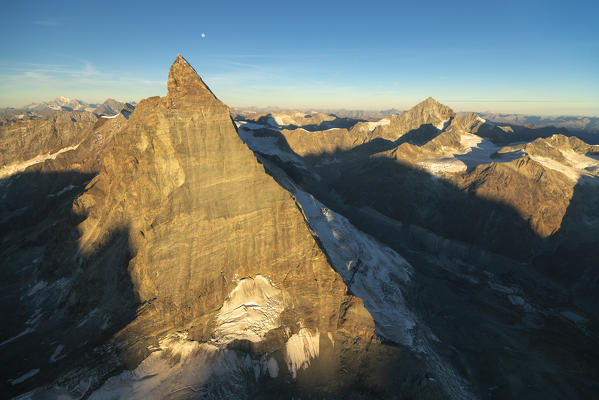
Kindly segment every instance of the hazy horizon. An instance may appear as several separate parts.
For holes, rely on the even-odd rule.
[[[339,107],[301,106],[292,106],[284,107],[276,105],[269,105],[263,106],[226,104],[231,108],[241,109],[270,110],[275,110],[286,111],[293,110],[308,111],[312,110],[320,112],[349,111],[379,112],[394,109],[403,112],[408,110],[427,98],[428,97],[424,97],[412,104],[402,107],[394,105],[390,105],[377,108]],[[594,115],[582,114],[547,114],[533,113],[511,112],[501,112],[494,109],[461,109],[451,103],[436,99],[441,103],[447,105],[457,113],[466,113],[470,112],[481,113],[494,113],[502,115],[520,115],[544,117],[581,117],[598,118],[599,114]],[[105,101],[111,99],[121,102],[137,103],[144,99],[125,99],[112,97],[108,97],[101,100],[91,101],[82,98],[65,96],[54,96],[54,97],[25,104],[0,106],[0,108],[13,108],[17,109],[24,108],[29,105],[47,103],[51,102],[59,97],[67,97],[71,99],[78,100],[88,104],[99,105]],[[166,91],[163,92],[160,96],[166,95]]]
[[[130,100],[165,94],[168,67],[180,52],[195,68],[220,99],[232,107],[260,107],[381,110],[391,108],[407,109],[430,96],[458,111],[494,112],[549,116],[599,116],[599,29],[593,20],[599,5],[584,0],[573,3],[528,1],[491,4],[469,1],[420,5],[379,2],[362,3],[354,2],[304,2],[301,7],[275,2],[182,5],[176,8],[156,2],[110,3],[106,7],[69,1],[58,4],[35,2],[7,4],[6,15],[10,15],[0,29],[5,39],[0,46],[0,107],[19,106],[65,96],[98,103],[110,98]],[[565,20],[577,20],[563,30]]]

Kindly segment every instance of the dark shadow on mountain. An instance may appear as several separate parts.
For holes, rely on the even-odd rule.
[[[573,196],[562,220],[560,229],[548,239],[549,243],[545,251],[533,260],[533,266],[540,271],[550,276],[571,292],[571,300],[574,306],[582,309],[599,317],[599,203],[597,199],[599,191],[599,178],[587,177],[581,177],[575,187]]]
[[[512,124],[504,124],[500,123],[491,125],[492,124],[485,123],[476,134],[490,140],[495,144],[504,146],[513,143],[523,141],[531,141],[538,138],[546,138],[556,134],[561,134],[567,136],[574,136],[565,128],[559,128],[551,126],[535,128]],[[513,130],[511,132],[507,132],[499,128],[499,126]]]
[[[75,172],[42,172],[38,170],[19,174],[0,180],[0,236],[8,235],[12,232],[28,228],[37,224],[48,216],[61,211],[61,205],[72,204],[73,200],[80,194],[84,186],[92,179],[95,174]]]
[[[442,132],[431,124],[425,124],[408,132],[403,135],[395,141],[388,140],[383,138],[375,138],[372,140],[345,151],[331,154],[327,152],[326,156],[331,157],[341,157],[344,159],[358,157],[370,157],[377,153],[393,149],[404,143],[409,143],[418,146],[422,146],[436,137]],[[309,159],[316,159],[326,155],[324,154],[320,155],[308,156]]]
[[[388,217],[406,224],[420,226],[448,239],[455,240],[516,259],[526,261],[546,247],[548,241],[538,235],[516,209],[499,201],[479,197],[425,171],[386,157],[374,156],[380,152],[392,149],[405,142],[426,144],[440,132],[431,125],[425,125],[404,135],[394,142],[379,138],[345,151],[341,150],[301,156],[293,152],[283,136],[275,131],[270,131],[269,136],[279,136],[280,147],[303,159],[305,164],[314,168],[322,180],[310,179],[302,169],[288,163],[282,163],[282,168],[308,191],[329,204],[342,206],[369,207]],[[519,157],[517,153],[492,154],[484,149],[475,148],[466,156],[455,156],[464,162],[470,171],[482,163],[495,162],[509,162]],[[580,184],[575,189],[574,201],[581,196],[587,198],[582,202],[589,202],[592,195],[582,195]]]
[[[414,129],[403,135],[394,143],[397,145],[404,143],[409,143],[414,145],[421,146],[425,144],[433,139],[439,135],[443,131],[430,124],[423,124],[418,129]]]
[[[420,226],[446,238],[468,243],[481,248],[520,259],[527,259],[540,244],[540,239],[525,220],[510,206],[478,197],[472,194],[466,193],[443,180],[422,171],[387,158],[380,157],[366,159],[358,164],[344,166],[341,174],[331,182],[331,188],[343,198],[344,202],[358,207],[367,206],[389,217],[407,224]]]
[[[373,155],[377,153],[393,149],[397,146],[397,142],[381,138],[375,138],[375,139],[355,147],[342,153],[342,157],[361,157]],[[335,155],[339,155],[340,152],[336,152],[331,154],[323,154],[321,155],[333,158]],[[310,156],[307,156],[308,159],[316,160],[318,158]],[[317,157],[320,158],[321,154]]]
[[[101,247],[91,253],[81,252],[78,241],[80,236],[77,226],[86,217],[72,212],[73,201],[78,197],[93,174],[71,172],[25,172],[0,180],[0,264],[3,277],[0,287],[0,312],[4,319],[0,331],[0,374],[3,378],[0,387],[3,396],[11,397],[48,384],[57,384],[56,380],[69,372],[71,381],[58,382],[73,389],[79,382],[91,378],[101,379],[122,370],[120,350],[109,339],[136,317],[137,304],[127,267],[131,256],[128,227],[119,227],[112,232]],[[91,388],[98,384],[90,380]]]
[[[385,157],[372,157],[387,147],[396,147],[398,142],[379,140],[360,145],[350,150],[301,157],[307,165],[313,166],[323,180],[319,181],[304,176],[303,184],[307,190],[326,203],[347,205],[355,207],[369,207],[389,217],[407,224],[420,226],[449,239],[462,241],[488,250],[520,259],[527,259],[539,249],[542,241],[525,220],[510,206],[467,193],[447,182],[424,171]],[[300,168],[283,163],[282,168],[291,175],[303,174]],[[279,140],[288,148],[282,134]],[[335,160],[335,164],[328,161]]]
[[[599,145],[599,133],[595,132],[588,132],[576,130],[572,130],[572,136],[575,136],[589,144],[594,145]]]
[[[560,314],[571,302],[567,292],[547,276],[528,266],[529,259],[546,244],[517,212],[507,205],[473,196],[428,173],[386,158],[372,158],[367,145],[360,149],[303,157],[304,162],[319,174],[320,181],[290,163],[286,163],[274,156],[269,157],[305,190],[313,194],[327,206],[345,216],[358,228],[391,247],[408,260],[414,268],[414,275],[409,286],[403,292],[409,306],[434,333],[438,339],[431,342],[434,350],[468,381],[475,396],[482,398],[505,399],[594,398],[599,381],[597,328],[594,324],[586,331]],[[336,158],[336,164],[324,162]],[[584,195],[580,200],[584,203],[589,200]]]
[[[333,152],[325,152],[318,154],[312,154],[303,156],[305,160],[316,165],[322,164],[334,159],[343,161],[368,158],[378,153],[391,150],[404,143],[409,143],[414,145],[421,146],[438,136],[442,132],[430,124],[425,124],[418,128],[411,130],[394,141],[378,137],[347,150],[337,150]],[[284,136],[274,129],[267,135],[279,138],[278,144],[280,148],[293,154],[295,154],[288,144]]]

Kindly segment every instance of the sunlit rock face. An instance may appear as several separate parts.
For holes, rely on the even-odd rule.
[[[0,179],[8,176],[9,167],[14,167],[36,158],[55,154],[66,148],[74,148],[86,139],[86,131],[91,130],[97,119],[93,113],[87,112],[59,112],[53,111],[45,118],[18,121],[6,124],[0,125]]]
[[[303,328],[315,332],[340,332],[370,340],[374,338],[374,323],[360,301],[349,294],[343,280],[330,266],[325,255],[314,238],[294,197],[265,172],[253,153],[242,142],[230,117],[228,107],[215,97],[188,63],[179,55],[170,69],[167,96],[163,98],[154,97],[141,101],[125,126],[114,138],[113,146],[104,157],[101,171],[75,203],[75,211],[87,217],[79,226],[80,235],[79,244],[82,254],[93,254],[110,241],[116,231],[126,229],[129,234],[126,248],[120,250],[132,254],[128,269],[136,299],[143,305],[136,319],[130,322],[119,335],[128,340],[163,334],[174,329],[189,332],[189,339],[215,343],[224,346],[233,342],[282,343]]]
[[[449,107],[439,103],[435,99],[429,98],[402,114],[389,116],[374,122],[358,122],[348,128],[330,128],[309,132],[304,129],[282,129],[281,134],[287,144],[292,151],[301,156],[316,156],[328,153],[334,155],[338,152],[348,151],[370,142],[379,141],[375,144],[395,142],[406,135],[413,136],[417,131],[423,136],[430,136],[446,127],[456,115]]]
[[[251,290],[262,290],[265,278],[277,293],[284,291],[289,300],[286,304],[272,296],[281,319],[328,331],[342,329],[355,333],[350,320],[341,327],[339,315],[350,301],[342,280],[329,266],[325,256],[313,238],[294,199],[267,174],[252,152],[242,143],[230,118],[228,108],[214,96],[187,62],[179,56],[171,68],[168,82],[169,92],[165,98],[150,98],[140,102],[124,130],[115,138],[114,149],[105,156],[102,171],[76,203],[78,211],[89,215],[81,225],[81,249],[91,251],[117,228],[128,226],[133,255],[129,268],[136,295],[140,302],[151,302],[151,308],[139,318],[152,318],[156,332],[176,326],[190,328],[196,337],[209,339],[217,325],[228,318],[222,307],[232,307],[237,298],[234,290],[244,278],[255,279]],[[240,290],[248,291],[242,282]]]

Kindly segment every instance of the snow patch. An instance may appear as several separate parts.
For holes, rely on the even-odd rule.
[[[48,197],[58,197],[67,192],[70,191],[75,188],[75,186],[71,184],[65,187],[61,190],[60,191],[53,194],[49,194]]]
[[[62,358],[64,358],[64,356],[60,356],[64,349],[64,345],[60,344],[56,347],[56,348],[51,357],[50,358],[50,362],[53,363],[61,359]]]
[[[432,174],[436,176],[447,174],[451,174],[458,173],[466,171],[467,167],[464,163],[457,159],[452,157],[446,157],[442,158],[435,158],[420,160],[417,163],[418,166],[424,169]]]
[[[419,160],[416,164],[434,175],[439,176],[446,174],[453,174],[467,171],[467,169],[477,165],[492,162],[510,161],[511,157],[501,160],[495,159],[491,159],[491,155],[498,151],[501,148],[492,143],[492,142],[477,135],[469,133],[465,133],[460,136],[460,148],[448,147],[443,147],[436,157]]]
[[[471,149],[475,147],[478,147],[479,144],[483,142],[483,138],[477,135],[469,133],[465,133],[467,134],[462,134],[460,137],[460,143],[463,147],[467,149]]]
[[[575,152],[571,150],[560,150],[561,153],[566,160],[565,163],[550,158],[534,155],[530,155],[530,158],[540,163],[547,168],[560,172],[566,176],[567,178],[576,182],[582,176],[596,177],[599,176],[599,160]]]
[[[247,394],[248,376],[258,379],[262,376],[278,376],[278,366],[275,359],[264,357],[256,360],[249,355],[231,350],[221,350],[215,346],[188,340],[186,332],[179,332],[160,340],[158,349],[152,353],[134,370],[124,372],[107,380],[100,388],[91,394],[90,400],[135,399],[210,398],[244,398]]]
[[[51,154],[47,154],[39,155],[31,159],[24,161],[11,164],[0,168],[0,179],[2,179],[23,171],[29,167],[36,164],[52,159],[53,161],[60,154],[65,152],[74,150],[78,148],[79,144],[63,148],[56,152]]]
[[[90,319],[94,319],[99,315],[100,311],[98,308],[94,308],[91,312],[84,317],[77,325],[76,328],[80,328],[85,325],[87,324]]]
[[[388,125],[390,124],[390,120],[386,118],[384,118],[380,120],[375,122],[367,122],[367,124],[369,131],[373,131],[375,129],[379,126],[383,126]]]
[[[424,356],[428,365],[444,383],[453,398],[475,398],[467,391],[467,383],[435,352],[428,339],[432,332],[413,315],[406,305],[401,287],[409,283],[412,269],[408,262],[391,249],[381,244],[371,237],[355,228],[347,219],[327,208],[312,196],[292,186],[288,188],[295,196],[310,226],[318,237],[333,267],[342,277],[352,294],[362,299],[365,307],[373,317],[378,335],[388,340],[405,345]]]
[[[235,122],[238,128],[250,130],[266,129],[270,129],[272,128],[267,128],[263,125],[257,123],[245,121],[237,121]]]
[[[317,330],[314,334],[308,328],[302,328],[298,333],[291,336],[285,346],[285,358],[288,368],[294,379],[297,377],[297,371],[306,368],[310,365],[310,361],[319,356],[319,340],[320,336]]]
[[[449,119],[441,121],[438,125],[437,123],[436,128],[441,131],[445,129],[447,126],[450,120],[451,119]]]
[[[26,321],[26,325],[35,327],[36,328],[37,323],[43,314],[41,308],[37,308],[39,309],[36,309],[33,315]]]
[[[9,381],[13,386],[21,383],[25,381],[38,374],[40,370],[38,369],[32,369],[20,377],[15,379],[9,380]]]
[[[35,330],[30,327],[27,327],[27,328],[15,336],[4,341],[0,343],[0,346],[2,346],[10,343],[16,340],[21,337],[31,333]]]
[[[47,282],[43,281],[38,281],[33,287],[29,289],[26,295],[28,296],[32,296],[36,294],[38,292],[43,289],[47,286]]]
[[[291,120],[291,119],[287,117],[278,116],[274,116],[275,123],[279,125],[279,126],[288,125],[288,123],[287,122]]]
[[[317,235],[331,261],[333,267],[341,276],[348,287],[354,295],[361,298],[366,308],[374,318],[377,334],[389,340],[417,349],[414,336],[415,318],[408,309],[400,288],[401,284],[409,281],[412,269],[408,262],[394,251],[357,229],[344,217],[327,208],[310,194],[297,189],[293,191],[311,227]]]
[[[330,341],[334,348],[335,342],[334,338],[331,332],[328,332],[327,335]]]
[[[215,333],[217,343],[228,343],[237,339],[248,340],[252,342],[260,342],[269,331],[280,326],[279,317],[284,308],[284,298],[283,291],[277,288],[264,276],[258,275],[254,278],[242,279],[231,292],[217,315],[217,326]]]
[[[507,296],[511,304],[518,307],[522,309],[526,312],[532,312],[535,310],[534,309],[525,299],[520,296],[511,294]]]
[[[246,124],[239,129],[238,133],[243,142],[247,144],[249,148],[253,151],[268,155],[273,155],[278,157],[285,162],[290,162],[299,167],[304,169],[304,163],[299,157],[284,150],[278,145],[279,138],[270,136],[257,136],[251,128],[245,129]]]
[[[266,363],[266,365],[270,378],[274,378],[278,377],[279,369],[277,361],[273,357],[269,357]]]
[[[120,113],[117,113],[117,114],[110,116],[105,115],[101,115],[100,118],[108,119],[112,119],[118,117]]]
[[[581,323],[586,322],[586,318],[583,317],[571,311],[563,311],[559,313],[567,319],[573,322],[577,323]]]

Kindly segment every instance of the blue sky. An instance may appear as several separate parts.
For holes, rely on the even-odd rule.
[[[168,68],[179,52],[192,64],[217,95],[230,106],[278,106],[284,108],[341,108],[364,109],[407,108],[431,95],[458,111],[464,110],[556,114],[599,115],[599,3],[594,1],[430,1],[426,2],[374,1],[300,1],[211,1],[169,2],[139,1],[111,2],[112,1],[10,1],[3,5],[4,18],[0,27],[0,106],[17,106],[61,96],[74,97],[97,103],[109,97],[130,101],[165,93]]]

